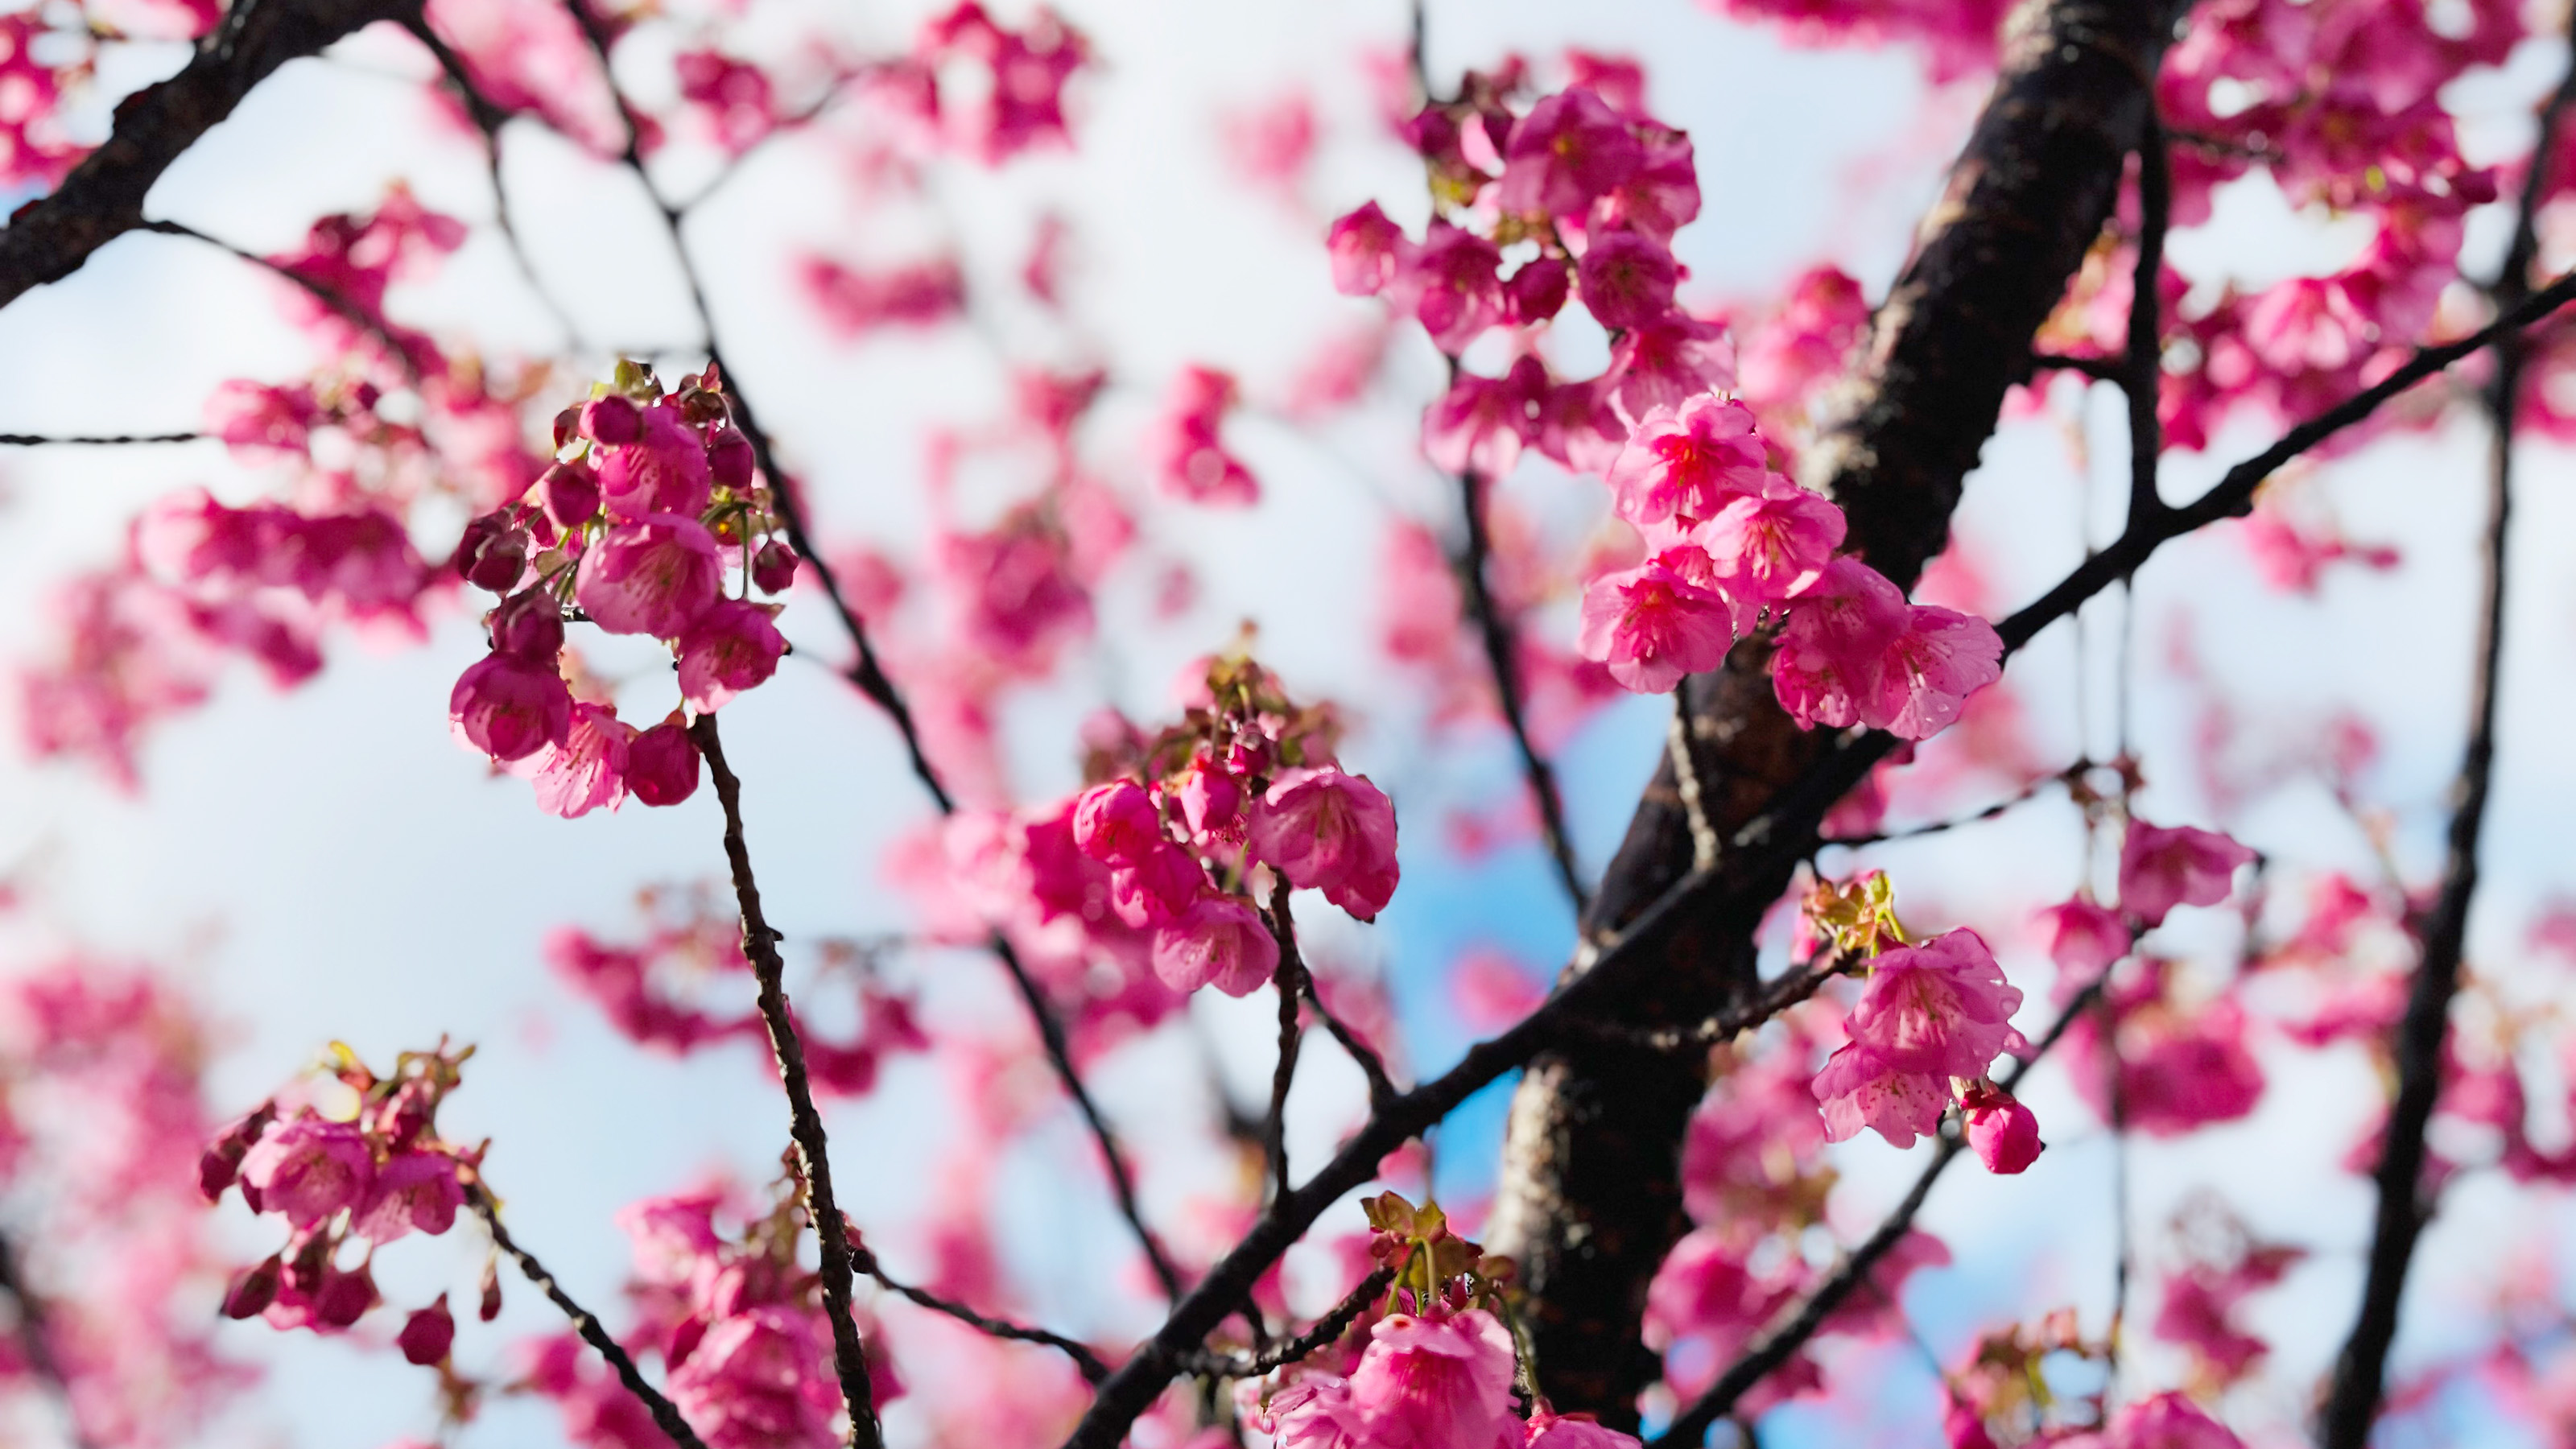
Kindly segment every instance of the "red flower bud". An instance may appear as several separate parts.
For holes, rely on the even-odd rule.
[[[479,516],[467,526],[453,559],[457,573],[469,583],[496,593],[505,592],[516,583],[526,564],[528,538],[501,512]]]
[[[585,462],[552,464],[540,478],[537,485],[539,500],[546,516],[562,529],[570,530],[598,516],[602,499],[601,486],[595,473]]]
[[[397,1337],[397,1345],[408,1362],[417,1366],[433,1366],[445,1360],[449,1355],[455,1332],[455,1322],[448,1308],[446,1296],[443,1292],[431,1306],[411,1313]]]
[[[223,1316],[235,1320],[244,1320],[260,1315],[276,1298],[283,1274],[283,1266],[279,1255],[272,1254],[268,1259],[241,1274],[232,1282],[221,1305]]]
[[[755,456],[753,448],[746,436],[738,431],[728,428],[716,434],[708,445],[708,457],[714,481],[718,484],[739,491],[750,487],[755,471]]]
[[[751,571],[754,585],[763,592],[773,594],[784,593],[791,586],[799,560],[793,550],[782,541],[773,539],[758,550],[752,562]]]
[[[565,636],[558,603],[546,589],[536,587],[511,596],[494,613],[490,624],[494,651],[538,664],[552,664],[563,646]]]
[[[642,732],[629,744],[627,782],[630,792],[646,806],[675,805],[690,797],[698,786],[701,768],[700,751],[682,725],[668,721]]]
[[[487,1257],[480,1284],[480,1299],[478,1314],[480,1320],[487,1323],[496,1319],[502,1308],[502,1296],[498,1266],[498,1258],[496,1254]]]
[[[632,401],[622,396],[613,394],[592,399],[583,405],[581,419],[583,432],[598,443],[609,446],[631,444],[641,436],[643,428],[641,412]]]

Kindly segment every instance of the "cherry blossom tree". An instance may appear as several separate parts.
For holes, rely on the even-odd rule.
[[[1707,78],[1606,44],[1466,54],[1475,18],[1389,6],[1294,89],[1205,116],[1223,190],[1156,174],[1171,207],[1241,215],[1275,250],[1112,296],[1063,167],[1142,143],[1105,121],[1137,77],[1111,14],[966,0],[896,17],[774,0],[53,0],[0,13],[0,309],[112,307],[136,257],[185,255],[260,283],[255,330],[305,358],[95,432],[35,417],[0,441],[44,489],[127,466],[149,485],[98,552],[49,560],[50,611],[20,630],[18,720],[31,759],[150,808],[169,753],[255,662],[285,713],[322,709],[355,644],[455,658],[434,792],[509,802],[493,881],[553,923],[520,936],[455,873],[380,871],[386,916],[432,901],[662,1072],[713,1082],[758,1061],[762,1108],[707,1145],[657,1137],[656,1188],[592,1228],[632,1260],[615,1278],[545,1266],[528,1220],[558,1144],[485,1075],[540,1048],[419,1019],[406,1050],[216,1062],[229,1024],[278,1010],[90,942],[32,845],[5,902],[14,964],[0,988],[0,1399],[29,1442],[149,1446],[250,1432],[279,1344],[329,1342],[419,1376],[415,1435],[461,1444],[532,1403],[583,1449],[989,1446],[1567,1449],[1866,1439],[1964,1449],[2555,1441],[2576,1430],[2576,1288],[2554,1263],[2576,1165],[2563,1007],[2576,914],[2513,798],[2556,809],[2547,765],[2501,755],[2507,622],[2548,633],[2513,519],[2576,426],[2576,182],[2569,17],[2539,0],[1716,0],[1654,23],[1908,75],[1919,114],[1880,150],[1931,202],[1874,272],[1833,237],[1752,288],[1700,279],[1789,200],[1722,183],[1671,105]],[[293,106],[349,148],[427,158],[346,210],[281,215],[226,142]],[[780,868],[820,847],[777,821],[821,779],[823,750],[880,761],[854,834],[888,842],[861,898],[793,899]],[[627,920],[557,908],[559,880],[665,821],[687,828],[689,878],[647,879]],[[2412,612],[2295,710],[2217,661],[2315,680],[2313,637],[2364,635]],[[342,71],[402,96],[400,146],[314,99]],[[410,827],[353,802],[326,848],[370,857]],[[652,1135],[645,1108],[568,1070],[588,1113]],[[683,335],[610,255],[651,252]],[[2433,767],[2406,774],[2382,739],[2416,714]],[[1319,477],[1367,497],[1362,514],[1301,514]],[[1299,587],[1256,607],[1234,585],[1283,566]],[[1251,318],[1273,303],[1298,315],[1291,358]],[[435,700],[404,694],[402,730],[436,735]],[[461,163],[487,211],[440,201]]]

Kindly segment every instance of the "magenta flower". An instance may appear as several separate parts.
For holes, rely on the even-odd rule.
[[[612,520],[633,520],[663,514],[695,518],[705,510],[711,497],[712,475],[705,445],[697,429],[688,424],[675,406],[665,404],[642,410],[639,433],[629,442],[603,447],[595,465],[603,499]]]
[[[1146,443],[1150,464],[1162,489],[1173,496],[1212,506],[1246,506],[1259,501],[1259,484],[1249,470],[1222,445],[1221,422],[1236,400],[1236,383],[1229,373],[1192,365],[1178,374],[1161,413],[1149,430]]]
[[[1595,237],[1581,259],[1579,273],[1581,294],[1586,307],[1605,329],[1624,330],[1654,322],[1672,311],[1679,270],[1667,246],[1635,232],[1613,231]]]
[[[1830,563],[1815,582],[1794,601],[1773,658],[1774,691],[1783,707],[1803,725],[1842,728],[1862,722],[1864,709],[1877,710],[1883,658],[1911,621],[1910,607],[1894,585],[1855,558],[1843,557]]]
[[[711,1449],[830,1449],[838,1443],[832,1424],[842,1402],[830,1364],[830,1337],[819,1310],[771,1304],[734,1314],[715,1322],[668,1377],[669,1395]]]
[[[1627,122],[1601,98],[1588,89],[1571,89],[1543,98],[1515,124],[1504,147],[1504,170],[1496,196],[1505,212],[1578,217],[1599,197],[1627,182],[1643,164],[1645,154]]]
[[[1525,355],[1504,378],[1487,378],[1461,370],[1449,391],[1424,412],[1423,451],[1435,467],[1452,474],[1474,473],[1489,480],[1509,475],[1535,430],[1535,415],[1549,390],[1545,364]]]
[[[452,727],[461,739],[501,763],[521,760],[568,738],[573,707],[570,692],[552,663],[539,663],[497,652],[467,668],[451,692],[450,713]]]
[[[542,511],[560,529],[569,530],[587,523],[599,515],[602,504],[602,490],[598,476],[585,461],[552,464],[539,479],[535,489]]]
[[[576,575],[575,601],[606,632],[676,638],[719,597],[723,570],[716,540],[694,517],[659,513],[610,527],[582,558]]]
[[[2128,953],[2134,938],[2118,914],[2080,896],[2037,913],[2050,930],[2049,956],[2066,979],[2088,982]]]
[[[1208,886],[1205,872],[1195,854],[1170,840],[1158,838],[1110,872],[1111,904],[1121,919],[1138,929],[1163,926],[1175,922],[1189,912]]]
[[[1275,1437],[1279,1449],[1362,1449],[1368,1431],[1345,1380],[1328,1374],[1312,1374],[1280,1389],[1246,1416],[1252,1427]]]
[[[636,735],[627,747],[627,788],[646,807],[674,806],[690,797],[698,786],[702,762],[700,751],[684,726],[673,721],[666,721]]]
[[[1208,984],[1229,996],[1243,997],[1271,979],[1279,962],[1278,942],[1250,902],[1237,896],[1204,892],[1184,916],[1154,931],[1150,961],[1157,976],[1167,985],[1186,994]]]
[[[1525,1423],[1524,1449],[1636,1449],[1640,1441],[1635,1437],[1599,1424],[1589,1413],[1557,1415],[1543,1403]]]
[[[1699,587],[1659,559],[1631,569],[1598,577],[1585,589],[1577,647],[1584,658],[1603,662],[1614,680],[1632,692],[1657,693],[1670,690],[1684,675],[1713,669],[1722,662],[1734,639],[1733,612],[1724,597]]]
[[[2108,1449],[2243,1449],[2242,1441],[2227,1428],[2213,1420],[2181,1393],[2168,1392],[2124,1406],[2113,1420],[2107,1440]]]
[[[1522,264],[1504,283],[1506,321],[1514,325],[1531,326],[1551,320],[1561,311],[1571,289],[1572,276],[1564,262],[1552,256],[1542,256]]]
[[[2001,678],[2002,640],[1985,620],[1940,607],[1917,605],[1910,609],[1907,626],[1881,658],[1876,690],[1862,699],[1861,722],[1910,740],[1928,739],[1956,721],[1969,695]]]
[[[1845,538],[1846,522],[1841,509],[1828,500],[1784,483],[1762,494],[1738,494],[1696,531],[1696,539],[1731,598],[1767,604],[1784,601],[1815,584]]]
[[[567,738],[544,755],[532,781],[537,802],[546,813],[565,819],[576,818],[597,808],[615,811],[624,798],[630,746],[637,731],[617,718],[612,707],[576,702]]]
[[[1131,780],[1121,779],[1088,788],[1076,797],[1072,821],[1073,840],[1086,856],[1106,864],[1121,865],[1140,863],[1167,842],[1161,813],[1148,790]]]
[[[1249,844],[1253,856],[1272,865],[1298,887],[1317,890],[1357,919],[1370,920],[1388,903],[1398,883],[1397,822],[1391,803],[1368,779],[1329,767],[1289,769],[1276,777],[1250,823]]]
[[[1504,320],[1504,294],[1499,277],[1500,253],[1491,241],[1436,219],[1428,226],[1423,244],[1401,257],[1388,290],[1398,305],[1411,311],[1443,353],[1454,357],[1483,332]]]
[[[272,1124],[242,1159],[241,1182],[256,1211],[280,1213],[296,1229],[310,1228],[364,1202],[374,1179],[374,1157],[362,1133],[354,1124],[330,1122],[305,1109]]]
[[[2044,1149],[2035,1117],[2027,1107],[1999,1088],[1980,1083],[1972,1085],[1961,1101],[1967,1141],[1989,1171],[2002,1175],[2015,1175],[2027,1169]]]
[[[774,625],[774,609],[734,599],[720,599],[690,624],[678,641],[678,679],[684,699],[698,713],[713,713],[733,698],[771,678],[788,645]]]
[[[419,1366],[433,1366],[448,1359],[455,1333],[455,1322],[448,1308],[446,1295],[442,1293],[432,1306],[411,1313],[397,1336],[397,1345],[407,1362]]]
[[[1699,395],[1672,409],[1658,408],[1642,417],[1608,470],[1607,480],[1614,492],[1614,507],[1619,516],[1643,527],[1675,519],[1690,523],[1712,518],[1737,497],[1761,494],[1772,475],[1752,411],[1739,401]]]
[[[1336,291],[1349,296],[1375,295],[1387,288],[1410,245],[1399,226],[1385,215],[1376,202],[1372,201],[1333,222],[1326,241]]]
[[[2255,852],[2224,835],[2191,827],[2157,827],[2133,818],[2124,837],[2120,870],[2120,897],[2123,910],[2151,928],[2160,924],[2175,905],[2216,906],[2231,895],[2234,870],[2255,860]]]
[[[366,1203],[353,1217],[353,1231],[380,1245],[392,1242],[416,1230],[436,1237],[449,1229],[464,1198],[457,1160],[447,1152],[432,1150],[400,1152],[377,1169]]]
[[[1452,1313],[1435,1308],[1429,1317],[1397,1313],[1379,1321],[1349,1381],[1350,1401],[1366,1425],[1365,1443],[1372,1449],[1492,1449],[1506,1430],[1517,1430],[1508,1400],[1517,1359],[1510,1334],[1491,1314],[1475,1309]]]
[[[2008,1020],[2021,1003],[2022,993],[2007,983],[1989,948],[1974,931],[1962,928],[1915,945],[1886,951],[1872,961],[1870,978],[1846,1025],[1850,1041],[1831,1056],[1812,1086],[1824,1109],[1828,1141],[1844,1141],[1869,1125],[1899,1148],[1935,1130],[1949,1097],[1948,1079],[1983,1077],[1998,1053],[2024,1051],[2028,1045]]]
[[[1610,399],[1623,417],[1635,423],[1660,406],[1678,408],[1700,395],[1733,388],[1735,381],[1735,351],[1727,328],[1674,311],[1626,330],[1612,347],[1610,375],[1615,378]]]

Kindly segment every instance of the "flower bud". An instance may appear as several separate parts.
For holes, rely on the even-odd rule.
[[[583,405],[581,416],[582,432],[602,445],[615,446],[633,443],[641,436],[643,429],[641,412],[631,400],[619,395],[611,394],[591,399]]]
[[[602,497],[600,484],[595,473],[586,462],[576,462],[554,464],[542,475],[537,485],[539,500],[546,516],[562,529],[570,530],[598,516]]]
[[[409,1315],[397,1338],[397,1345],[408,1363],[418,1366],[433,1366],[448,1359],[455,1332],[455,1323],[447,1305],[447,1297],[443,1292],[432,1305]]]
[[[527,540],[524,532],[513,525],[503,513],[497,512],[479,517],[468,524],[453,559],[457,573],[469,583],[496,593],[504,592],[517,582],[527,560]]]
[[[552,664],[560,653],[565,637],[559,604],[545,588],[532,588],[511,596],[491,616],[491,635],[494,652],[538,664]]]
[[[728,428],[717,433],[707,446],[708,457],[715,484],[739,491],[749,488],[755,472],[755,454],[748,437],[736,430]]]
[[[356,1323],[376,1301],[376,1287],[372,1280],[370,1268],[362,1267],[354,1272],[326,1271],[321,1291],[314,1296],[313,1314],[319,1324],[330,1329],[344,1329]]]
[[[272,1099],[238,1120],[200,1156],[199,1187],[209,1202],[215,1202],[236,1181],[241,1164],[251,1145],[260,1138],[276,1115],[276,1104]]]
[[[697,745],[683,726],[672,720],[639,733],[629,745],[627,783],[630,794],[647,806],[674,806],[692,796],[699,782],[701,758]]]
[[[565,446],[579,430],[581,409],[579,405],[567,406],[556,414],[552,422],[552,437],[555,448],[559,450]]]
[[[758,550],[752,561],[751,572],[754,585],[763,592],[771,594],[785,593],[791,586],[800,559],[784,541],[773,539]]]
[[[498,1264],[498,1254],[487,1255],[480,1283],[479,1319],[486,1323],[496,1320],[502,1308],[502,1294]]]
[[[220,1309],[224,1317],[235,1320],[246,1320],[262,1313],[276,1298],[283,1274],[281,1255],[272,1254],[269,1258],[236,1277],[228,1289]]]

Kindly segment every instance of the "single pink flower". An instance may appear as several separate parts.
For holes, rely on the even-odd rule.
[[[1813,1079],[1812,1092],[1821,1105],[1828,1140],[1839,1142],[1857,1135],[1864,1127],[1875,1128],[1892,1146],[1909,1147],[1918,1135],[1935,1135],[1951,1095],[1946,1077],[1913,1068],[1898,1054],[1874,1045],[1855,1041],[1835,1051]]]
[[[358,1208],[366,1199],[376,1173],[372,1153],[361,1131],[353,1124],[328,1121],[303,1108],[293,1116],[275,1121],[242,1160],[241,1181],[256,1211],[280,1213],[298,1230],[327,1221],[342,1210]]]
[[[2039,918],[2050,930],[2050,958],[2067,979],[2088,983],[2128,953],[2134,938],[2118,914],[2080,896],[2039,912]]]
[[[1515,124],[1503,148],[1504,172],[1496,195],[1503,210],[1521,215],[1579,216],[1599,197],[1628,181],[1644,162],[1643,150],[1625,119],[1589,89],[1570,89],[1543,98]]]
[[[1983,619],[1936,606],[1917,605],[1910,608],[1907,625],[1881,658],[1876,691],[1862,698],[1862,722],[1909,740],[1929,739],[1957,720],[1968,696],[2001,678],[2002,643],[1992,627]]]
[[[1244,797],[1243,783],[1230,771],[1204,756],[1194,760],[1176,793],[1184,819],[1193,837],[1202,841],[1236,834]]]
[[[668,402],[641,410],[639,434],[631,442],[601,447],[595,466],[604,504],[612,520],[638,520],[658,514],[697,518],[710,502],[712,477],[705,445],[697,429],[683,419],[676,405]],[[607,399],[593,400],[593,409]]]
[[[1371,920],[1385,907],[1398,885],[1397,822],[1390,800],[1367,779],[1329,767],[1289,769],[1276,777],[1250,822],[1248,839],[1253,856],[1272,865],[1298,887],[1319,890],[1336,905],[1358,919]]]
[[[770,679],[788,646],[774,625],[774,609],[740,600],[720,599],[691,622],[678,641],[678,678],[684,700],[698,713],[712,713],[738,695]]]
[[[667,721],[637,734],[628,746],[627,786],[640,803],[653,807],[675,805],[692,796],[700,780],[702,757],[694,740],[681,724]]]
[[[1989,948],[1974,931],[1961,928],[1913,945],[1883,952],[1871,962],[1870,978],[1845,1027],[1851,1040],[1835,1052],[1815,1079],[1814,1094],[1824,1106],[1828,1140],[1844,1141],[1865,1125],[1875,1127],[1895,1146],[1909,1146],[1916,1134],[1933,1132],[1950,1095],[1950,1078],[1981,1078],[1999,1053],[2026,1051],[2027,1043],[2009,1022],[2023,995],[2006,981]]]
[[[1271,980],[1279,961],[1278,941],[1249,901],[1237,896],[1205,891],[1184,916],[1155,930],[1150,961],[1157,976],[1167,985],[1184,994],[1210,984],[1229,996],[1243,997]]]
[[[1332,223],[1327,241],[1335,290],[1349,296],[1373,296],[1388,288],[1410,244],[1397,224],[1387,217],[1375,201],[1371,201]]]
[[[366,1203],[353,1217],[353,1231],[379,1245],[392,1242],[416,1230],[436,1237],[449,1229],[465,1197],[455,1158],[442,1150],[399,1152],[377,1169]]]
[[[1461,370],[1449,391],[1424,412],[1422,448],[1434,466],[1450,474],[1474,473],[1486,479],[1500,479],[1511,472],[1536,427],[1535,415],[1549,388],[1545,365],[1534,357],[1523,356],[1503,378],[1487,378]]]
[[[1410,310],[1444,355],[1455,356],[1484,331],[1502,321],[1506,311],[1499,273],[1500,253],[1491,241],[1440,220],[1431,221],[1423,243],[1401,259],[1388,289],[1398,305]]]
[[[634,443],[644,435],[644,413],[630,397],[612,393],[589,399],[580,406],[579,425],[583,434],[601,446],[620,446]]]
[[[1675,288],[1680,270],[1666,245],[1635,232],[1614,231],[1594,237],[1580,261],[1579,275],[1581,294],[1586,307],[1605,329],[1624,330],[1655,322],[1673,311]]]
[[[547,517],[560,529],[569,530],[580,526],[599,516],[602,504],[602,492],[598,476],[585,461],[552,464],[539,479],[535,489],[540,505]]]
[[[1352,1398],[1348,1382],[1330,1374],[1311,1374],[1270,1394],[1267,1404],[1256,1404],[1245,1417],[1257,1431],[1275,1436],[1279,1449],[1363,1449],[1368,1428]]]
[[[630,745],[638,732],[617,718],[612,707],[575,702],[567,738],[537,758],[542,760],[532,779],[537,802],[546,813],[569,820],[601,808],[614,812],[624,797]]]
[[[1768,604],[1784,601],[1815,584],[1845,538],[1846,521],[1840,508],[1821,497],[1788,484],[1762,493],[1737,495],[1696,531],[1695,540],[1711,559],[1729,597]]]
[[[1624,449],[1630,431],[1610,402],[1609,392],[1616,379],[1604,378],[1557,384],[1540,397],[1531,441],[1545,455],[1576,472],[1605,473],[1613,467]]]
[[[520,760],[566,740],[571,726],[573,702],[568,688],[551,662],[542,664],[496,652],[468,668],[451,691],[450,712],[452,726],[462,741],[503,763]]]
[[[2191,827],[2158,827],[2133,818],[2124,837],[2120,870],[2120,897],[2123,910],[2151,928],[2161,923],[2175,905],[2209,906],[2224,902],[2232,892],[2234,870],[2255,860],[2255,852],[2224,835]]]
[[[1132,780],[1118,779],[1088,788],[1075,797],[1072,818],[1073,842],[1091,859],[1114,865],[1138,863],[1168,841],[1161,813],[1149,791]]]
[[[1141,929],[1164,926],[1183,918],[1208,888],[1206,872],[1193,852],[1167,839],[1159,839],[1125,862],[1113,868],[1110,875],[1111,904],[1117,915],[1129,925]]]
[[[1814,583],[1792,603],[1773,658],[1774,691],[1783,707],[1803,725],[1842,728],[1863,722],[1864,704],[1874,713],[1881,697],[1880,682],[1885,656],[1911,621],[1910,607],[1895,586],[1859,560],[1848,556],[1832,560]]]
[[[1150,464],[1162,489],[1170,495],[1210,506],[1247,506],[1259,500],[1258,480],[1222,445],[1221,420],[1233,408],[1238,391],[1231,374],[1199,366],[1182,368],[1165,400],[1163,411],[1149,429],[1146,445]]]
[[[693,517],[662,513],[609,527],[582,557],[575,580],[575,600],[594,623],[607,632],[674,639],[719,599],[723,568],[714,536]]]
[[[668,1378],[670,1396],[711,1449],[831,1449],[838,1441],[832,1426],[842,1400],[831,1365],[831,1340],[820,1310],[772,1303],[727,1316],[713,1324]]]
[[[1752,412],[1740,402],[1701,395],[1670,409],[1657,408],[1641,418],[1607,473],[1617,515],[1641,526],[1677,519],[1690,523],[1712,518],[1736,497],[1761,493],[1770,476],[1766,453]]]
[[[1511,1414],[1509,1396],[1517,1359],[1510,1334],[1492,1315],[1476,1308],[1452,1314],[1435,1308],[1431,1317],[1395,1314],[1380,1321],[1350,1378],[1350,1399],[1366,1426],[1365,1442],[1373,1449],[1495,1449],[1507,1433],[1516,1438],[1520,1427]]]
[[[1658,407],[1681,407],[1695,397],[1735,386],[1735,351],[1727,328],[1674,311],[1625,330],[1611,349],[1611,375],[1615,377],[1610,399],[1624,418],[1637,423]]]
[[[2124,1406],[2113,1419],[2107,1439],[2108,1449],[2243,1449],[2242,1441],[2233,1432],[2209,1417],[2181,1393],[2168,1392]]]
[[[532,588],[504,600],[489,619],[493,651],[552,668],[556,665],[565,637],[559,606],[552,594],[541,588]]]
[[[1524,263],[1503,283],[1506,306],[1506,320],[1514,326],[1532,326],[1552,320],[1562,309],[1570,293],[1573,277],[1565,263],[1553,256],[1542,256]]]
[[[1989,1171],[2002,1175],[2015,1175],[2027,1169],[2044,1149],[2035,1117],[2028,1108],[2006,1092],[1980,1084],[1972,1086],[1962,1100],[1967,1141]]]
[[[1638,567],[1597,577],[1587,586],[1582,603],[1578,650],[1584,658],[1602,661],[1618,684],[1637,693],[1669,691],[1684,675],[1713,669],[1722,662],[1734,639],[1734,614],[1724,597],[1697,586],[1659,558]]]

